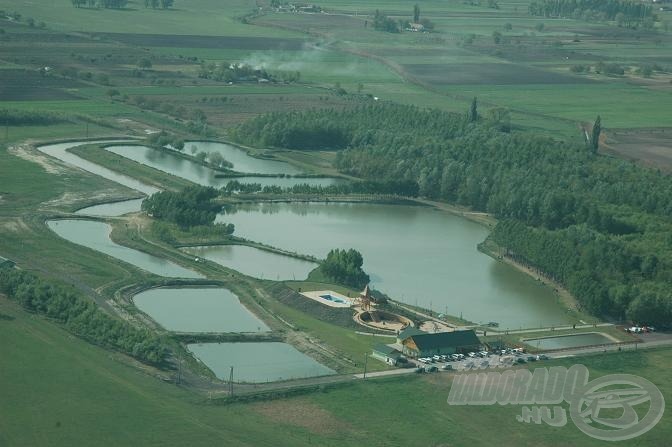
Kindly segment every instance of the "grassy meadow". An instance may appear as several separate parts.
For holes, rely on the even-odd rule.
[[[121,445],[209,445],[222,443],[234,446],[294,446],[313,445],[336,446],[478,445],[597,446],[606,445],[579,432],[571,422],[560,428],[515,422],[521,407],[449,407],[446,403],[452,375],[438,374],[359,382],[299,397],[248,404],[217,405],[200,396],[152,377],[154,370],[139,367],[126,358],[78,340],[47,321],[26,313],[0,296],[0,334],[4,342],[3,355],[13,359],[0,370],[0,378],[4,391],[0,406],[0,444],[15,446]],[[667,366],[672,359],[672,351],[667,349],[623,353],[548,362],[546,366],[582,363],[589,367],[592,379],[604,374],[625,373],[641,375],[658,386],[667,400],[672,399],[672,387],[666,377]],[[659,424],[637,440],[641,445],[664,446],[670,435],[670,416],[666,413]]]
[[[611,23],[529,17],[527,0],[499,0],[497,9],[456,0],[430,0],[419,3],[422,17],[434,22],[434,32],[385,33],[372,29],[375,9],[395,19],[411,19],[414,0],[318,0],[325,13],[303,14],[275,11],[266,0],[176,0],[172,10],[146,9],[142,0],[132,0],[124,10],[74,8],[70,0],[0,0],[0,109],[50,112],[65,120],[51,125],[3,125],[0,129],[0,255],[14,260],[21,268],[77,288],[100,301],[114,301],[125,288],[159,281],[141,270],[57,237],[45,224],[45,219],[66,216],[84,205],[138,196],[120,185],[59,163],[30,147],[31,143],[88,137],[130,135],[141,138],[161,129],[175,132],[185,139],[225,139],[232,127],[262,113],[324,108],[347,109],[379,100],[464,113],[477,96],[481,115],[496,107],[509,110],[513,130],[581,141],[584,126],[601,114],[610,152],[618,155],[622,137],[628,139],[628,158],[646,160],[654,167],[672,163],[670,140],[663,131],[672,127],[672,34],[663,27],[672,12],[662,12],[654,30],[630,30]],[[562,428],[517,423],[518,407],[453,408],[445,403],[452,379],[450,374],[419,375],[347,384],[304,396],[246,404],[227,404],[207,400],[207,385],[196,391],[166,383],[173,371],[159,371],[76,338],[50,321],[26,312],[0,295],[0,446],[130,445],[333,446],[485,445],[584,446],[607,445],[581,434],[572,424]],[[127,245],[184,262],[215,280],[231,285],[246,306],[262,313],[274,331],[309,352],[314,342],[330,350],[339,373],[357,373],[372,346],[388,339],[364,335],[266,293],[272,282],[253,279],[212,263],[197,263],[173,247],[154,238],[145,218],[134,216],[115,222],[115,237]],[[672,401],[672,386],[668,379],[672,348],[581,358],[595,376],[620,372],[642,375],[660,387],[668,401]],[[73,150],[84,158],[167,189],[180,189],[190,183],[92,146]],[[276,76],[299,72],[299,79],[291,82],[225,81],[201,76],[201,67],[224,62],[248,64]],[[283,151],[275,156],[318,172],[334,173],[335,152]],[[640,445],[664,446],[672,433],[669,413],[654,430],[636,440]],[[327,284],[315,273],[306,281],[289,281],[279,286],[299,290],[328,288],[349,294],[358,291]],[[623,67],[623,75],[596,73],[599,62]],[[138,312],[125,300],[119,304],[134,323]],[[652,155],[638,149],[641,141],[652,142],[658,152]],[[369,359],[369,371],[387,370],[385,363]],[[591,67],[588,73],[576,74],[576,64]],[[644,77],[641,69],[656,64],[656,70]],[[552,362],[569,366],[574,358]]]

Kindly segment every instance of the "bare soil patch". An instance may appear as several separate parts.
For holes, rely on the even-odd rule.
[[[634,160],[645,166],[668,172],[672,172],[672,128],[653,128],[651,129],[637,129],[613,131],[608,131],[602,148],[604,152],[613,154],[630,160]]]
[[[297,399],[279,400],[257,403],[251,405],[252,408],[261,415],[274,421],[303,428],[315,434],[330,434],[345,430],[350,429],[349,425],[343,421],[339,420],[335,415],[302,397]]]
[[[47,173],[58,175],[64,173],[64,169],[39,152],[27,145],[19,145],[8,148],[9,153],[29,161],[39,164]]]
[[[15,69],[0,70],[0,100],[9,101],[44,100],[56,100],[79,99],[79,97],[71,93],[60,89],[81,87],[82,83],[53,75],[43,75],[36,71]]]
[[[215,36],[181,35],[143,34],[112,33],[100,33],[99,36],[122,43],[136,46],[157,47],[200,48],[210,48],[256,50],[302,50],[305,40],[298,38],[278,38],[256,37]]]

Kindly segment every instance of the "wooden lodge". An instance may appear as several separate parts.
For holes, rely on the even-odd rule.
[[[414,358],[423,357],[430,357],[434,355],[440,355],[474,351],[479,351],[482,345],[476,334],[473,330],[463,330],[461,331],[430,333],[424,333],[412,335],[402,340],[402,351],[404,355]]]

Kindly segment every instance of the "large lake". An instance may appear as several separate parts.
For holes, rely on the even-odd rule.
[[[97,221],[74,219],[64,219],[47,221],[49,228],[61,237],[73,243],[85,246],[121,260],[142,269],[160,276],[169,277],[192,278],[204,278],[200,274],[159,257],[114,243],[110,238],[112,227],[105,223]]]
[[[301,280],[306,279],[310,271],[317,267],[316,263],[263,250],[249,246],[237,245],[222,245],[220,246],[202,246],[181,248],[186,252],[195,256],[210,260],[249,276],[263,279],[278,280]]]
[[[168,150],[158,150],[143,146],[133,145],[107,146],[105,149],[123,157],[204,186],[222,187],[234,178],[219,178],[215,176],[220,172],[172,153]],[[304,178],[282,177],[236,177],[235,179],[242,183],[258,183],[262,185],[289,187],[297,184],[326,185],[333,184],[343,180],[331,178]],[[280,171],[289,164],[273,161],[262,160],[267,163],[281,164]],[[185,146],[185,152],[190,153],[191,142]]]
[[[230,291],[224,288],[210,287],[204,288],[185,287],[181,288],[156,288],[139,293],[132,298],[138,308],[150,316],[158,323],[168,330],[182,332],[257,332],[270,330],[266,325],[242,305],[238,297]]]
[[[235,224],[237,235],[283,249],[325,258],[329,250],[335,248],[354,248],[362,252],[365,262],[364,268],[370,275],[373,286],[406,303],[432,309],[437,312],[460,316],[475,322],[495,321],[500,323],[500,329],[557,325],[568,322],[565,311],[551,289],[513,268],[477,251],[477,245],[487,237],[488,231],[485,227],[455,215],[428,207],[333,203],[284,203],[280,204],[254,204],[237,206],[218,216],[218,220]]]
[[[278,342],[263,342],[261,343],[214,343],[192,344],[188,345],[188,349],[199,359],[214,372],[219,379],[228,380],[231,366],[234,368],[234,382],[262,382],[302,378],[333,374],[335,372],[299,351],[289,344]]]

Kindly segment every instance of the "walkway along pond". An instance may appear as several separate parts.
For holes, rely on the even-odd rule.
[[[38,146],[38,150],[71,165],[140,192],[149,195],[159,191],[158,188],[148,185],[136,179],[116,172],[99,165],[83,159],[67,151],[71,148],[86,144],[101,144],[114,142],[118,142],[121,140],[103,140],[101,141],[81,141],[51,144]],[[78,214],[84,214],[102,216],[116,216],[140,210],[142,199],[132,199],[130,200],[91,206],[77,211]]]
[[[113,145],[104,149],[126,158],[198,184],[220,188],[234,179],[242,183],[258,183],[264,186],[276,186],[288,187],[299,184],[323,185],[325,186],[343,181],[335,178],[270,177],[257,177],[253,176],[245,177],[226,178],[216,177],[220,172],[175,154],[168,150],[159,150],[139,145]],[[274,161],[268,163],[287,164]],[[189,151],[188,144],[185,150]],[[283,167],[278,169],[282,171]]]
[[[185,247],[180,249],[191,255],[212,261],[226,267],[256,278],[274,280],[305,280],[309,273],[319,265],[316,263],[292,257],[249,246],[239,245],[218,245],[216,246],[205,246]]]

